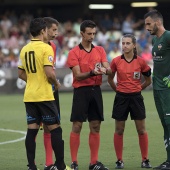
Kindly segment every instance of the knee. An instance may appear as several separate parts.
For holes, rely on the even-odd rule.
[[[137,131],[138,135],[142,135],[146,133],[146,130],[144,129],[138,129]]]
[[[44,133],[50,133],[50,131],[47,126],[43,124]]]
[[[77,123],[74,122],[72,128],[72,132],[79,134],[81,131],[82,127],[82,123],[79,122]]]
[[[99,133],[100,131],[100,124],[102,123],[98,122],[91,122],[90,125],[90,131],[93,133]]]
[[[123,135],[124,131],[124,130],[123,126],[122,128],[116,128],[115,133],[119,135]]]

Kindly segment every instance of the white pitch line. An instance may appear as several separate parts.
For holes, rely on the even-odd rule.
[[[0,131],[4,131],[8,132],[19,133],[24,134],[24,137],[22,137],[18,139],[8,141],[2,142],[0,142],[0,145],[12,143],[18,142],[24,140],[25,140],[26,134],[26,132],[24,131],[20,131],[16,130],[6,129],[0,128]]]

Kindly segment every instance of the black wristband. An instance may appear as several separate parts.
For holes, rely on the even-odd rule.
[[[90,77],[95,76],[97,75],[95,75],[93,70],[91,70],[90,73]]]

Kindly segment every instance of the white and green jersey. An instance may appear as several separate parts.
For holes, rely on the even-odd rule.
[[[153,48],[152,49],[152,54],[154,63],[153,74],[153,88],[156,90],[163,90],[169,88],[165,84],[163,80],[163,78],[164,78],[170,75],[170,31],[165,31],[160,38],[155,36],[152,41]]]

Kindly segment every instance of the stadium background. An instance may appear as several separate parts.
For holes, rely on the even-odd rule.
[[[123,24],[128,16],[130,17],[130,22],[136,24],[136,28],[133,29],[133,33],[136,35],[138,42],[138,54],[145,58],[149,65],[152,67],[152,63],[150,51],[151,51],[151,37],[144,28],[143,19],[144,14],[151,9],[147,7],[133,8],[130,5],[132,1],[130,0],[57,0],[23,0],[17,0],[13,1],[9,0],[0,0],[0,73],[0,93],[22,93],[26,84],[17,79],[17,63],[20,49],[29,41],[30,37],[28,30],[29,20],[34,17],[39,17],[50,16],[56,18],[61,24],[59,37],[54,41],[57,45],[57,55],[58,61],[57,70],[57,74],[62,84],[61,91],[70,91],[72,79],[71,72],[68,68],[65,67],[68,51],[73,47],[80,42],[79,29],[80,22],[85,19],[90,19],[95,21],[98,26],[98,30],[94,44],[103,46],[105,48],[109,61],[113,58],[115,54],[121,53],[120,44],[120,39],[122,35],[126,30],[123,31]],[[157,9],[163,14],[165,28],[170,30],[170,24],[169,19],[170,15],[169,11],[170,0],[157,0],[158,6],[154,8]],[[97,4],[113,4],[114,8],[110,10],[92,10],[88,8],[90,3]],[[110,89],[106,81],[107,77],[103,75],[104,81],[102,86],[103,90],[108,90]],[[149,2],[147,1],[142,1],[136,0],[136,2]],[[118,50],[117,53],[113,50]]]

